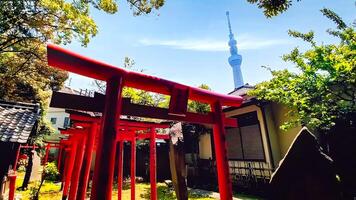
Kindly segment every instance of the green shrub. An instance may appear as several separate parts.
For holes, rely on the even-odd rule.
[[[57,167],[55,163],[56,162],[49,162],[49,164],[48,162],[44,168],[44,172],[43,170],[44,175],[44,179],[46,180],[53,181],[58,181],[59,179],[59,173],[57,169]]]
[[[37,194],[38,188],[40,184],[38,181],[34,182],[33,184],[29,189],[29,196],[30,200],[36,200],[37,198]]]

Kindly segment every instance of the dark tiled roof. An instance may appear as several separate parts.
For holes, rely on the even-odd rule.
[[[228,93],[230,95],[240,95],[247,94],[248,91],[254,89],[255,87],[256,86],[252,86],[248,84],[246,84],[244,85],[239,87],[234,89],[234,90]]]
[[[26,143],[30,135],[32,130],[35,123],[38,119],[39,115],[39,109],[37,104],[21,103],[6,102],[0,100],[0,141],[3,142]]]

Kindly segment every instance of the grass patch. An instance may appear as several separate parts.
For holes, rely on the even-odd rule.
[[[174,191],[170,189],[163,183],[157,183],[157,191],[158,199],[161,200],[176,200],[176,196]],[[150,184],[148,183],[137,183],[135,187],[136,190],[135,195],[135,199],[139,199],[148,200],[150,199]],[[211,198],[199,195],[189,193],[189,199],[196,200],[213,200],[213,198]],[[122,199],[129,199],[131,198],[131,194],[130,187],[125,187],[125,188],[122,193]],[[117,190],[113,190],[113,198],[117,198]]]
[[[60,191],[61,183],[54,183],[49,181],[45,181],[41,189],[39,197],[40,200],[61,200],[62,195],[62,191]],[[176,200],[176,196],[174,190],[169,188],[163,183],[157,183],[157,192],[159,200]],[[136,183],[135,190],[136,188],[136,192],[135,196],[137,200],[150,200],[150,183]],[[25,191],[17,190],[15,195],[23,200],[30,200],[31,192],[31,188],[38,188],[38,183],[30,182],[28,187],[29,189]],[[189,192],[189,200],[212,200],[215,198],[212,198],[198,194],[194,194]],[[131,197],[130,185],[126,183],[122,192],[122,200],[130,199]],[[16,181],[16,188],[18,188],[22,185],[24,173],[18,173]],[[246,200],[257,200],[259,199],[252,196],[238,194],[238,198]],[[113,195],[112,199],[117,199],[117,190],[113,188]],[[90,193],[88,191],[88,196]]]

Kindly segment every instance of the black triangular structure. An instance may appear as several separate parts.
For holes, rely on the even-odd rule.
[[[338,199],[338,193],[336,177],[333,167],[333,163],[332,159],[322,152],[322,150],[315,136],[305,127],[300,131],[290,147],[284,158],[281,161],[279,166],[273,174],[270,182],[271,194],[271,199],[295,200],[293,199],[313,200],[317,199],[330,200]]]

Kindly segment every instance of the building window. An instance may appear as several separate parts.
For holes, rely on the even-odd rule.
[[[227,150],[228,150],[227,155],[230,160],[241,160],[260,161],[264,161],[265,157],[260,126],[257,116],[257,111],[248,113],[236,116],[238,122],[239,128],[228,128],[226,131]]]
[[[70,121],[69,117],[65,117],[64,119],[64,123],[63,127],[66,128],[70,126]]]
[[[57,118],[50,118],[51,123],[54,125],[56,124]]]

